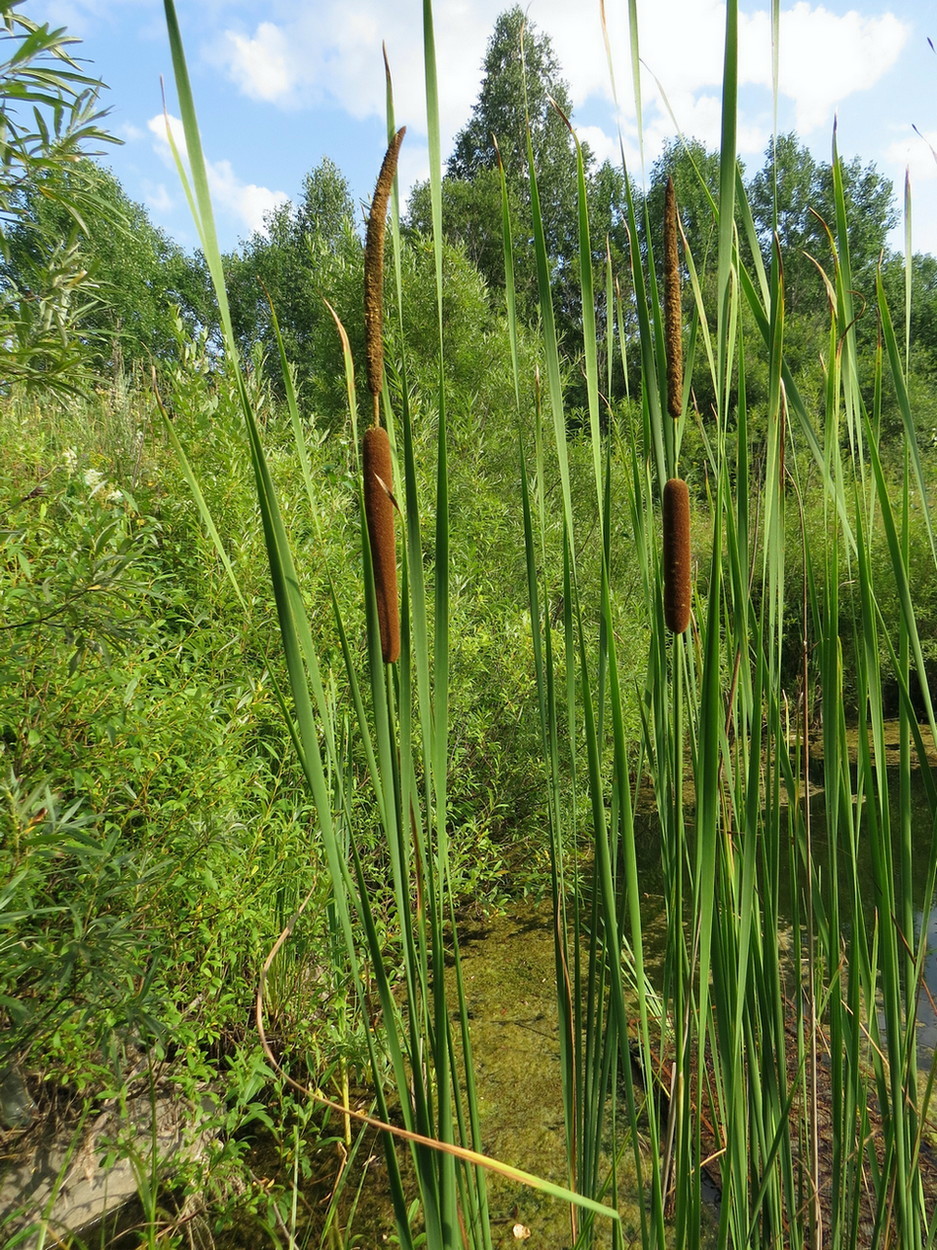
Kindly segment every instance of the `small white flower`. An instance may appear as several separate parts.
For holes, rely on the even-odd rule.
[[[106,502],[114,504],[120,503],[123,498],[123,493],[118,489],[111,489],[106,496]]]
[[[92,498],[105,486],[105,479],[103,474],[97,470],[92,468],[85,471],[83,478],[85,485],[90,488],[90,495]]]
[[[67,448],[63,453],[63,460],[64,466],[70,475],[74,473],[77,467],[78,456],[75,448]]]

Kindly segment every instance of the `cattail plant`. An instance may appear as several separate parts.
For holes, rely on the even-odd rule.
[[[678,222],[675,192],[672,178],[668,178],[665,195],[664,232],[664,291],[665,335],[667,370],[667,405],[670,416],[675,420],[681,418],[683,407],[682,384],[682,335],[681,286],[678,247]]]
[[[387,431],[381,425],[372,425],[365,432],[363,439],[364,503],[374,574],[378,618],[383,660],[387,663],[396,662],[399,657],[400,642],[393,498],[391,491],[392,475],[391,451]]]
[[[688,627],[690,618],[690,515],[688,487],[684,479],[674,478],[666,482],[663,494],[663,561],[664,583],[664,614],[667,627],[673,634],[683,634]]]
[[[405,128],[400,128],[390,143],[381,168],[368,219],[364,264],[364,300],[367,379],[372,401],[372,423],[363,436],[364,504],[373,566],[382,655],[385,664],[396,662],[400,652],[400,639],[391,454],[388,433],[380,423],[380,398],[383,385],[383,262],[387,207]]]

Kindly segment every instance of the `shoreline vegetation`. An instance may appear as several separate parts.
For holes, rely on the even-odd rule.
[[[69,56],[69,43],[3,0],[2,99],[58,109],[59,129],[42,137],[12,109],[1,173],[0,348],[0,790],[0,1150],[21,1156],[54,1113],[75,1117],[75,1143],[107,1104],[127,1119],[103,1162],[131,1161],[139,1197],[128,1227],[59,1234],[52,1211],[13,1202],[0,1219],[9,1246],[364,1246],[378,1186],[382,1237],[414,1250],[484,1250],[542,1236],[570,1247],[914,1247],[937,1240],[933,1051],[918,1044],[930,1025],[937,848],[937,543],[932,518],[937,432],[937,261],[881,255],[894,208],[876,172],[839,158],[808,167],[794,136],[777,136],[765,169],[746,181],[734,151],[738,3],[727,3],[722,150],[675,140],[654,167],[645,193],[631,171],[599,167],[578,141],[554,51],[518,8],[497,19],[480,100],[443,170],[431,2],[423,6],[430,177],[403,207],[393,176],[400,129],[387,65],[387,149],[364,246],[351,225],[339,170],[312,171],[300,207],[287,206],[235,257],[220,254],[179,22],[164,0],[186,150],[179,158],[203,248],[197,266],[158,236],[86,153],[105,138],[94,83]],[[202,1107],[200,1155],[163,1168],[154,1109],[165,1100]],[[493,1074],[494,1037],[548,1021],[530,1052],[513,1041],[515,1072]],[[550,1165],[523,1156],[532,1098],[548,1107]],[[83,214],[133,227],[92,265]],[[488,140],[496,81],[515,124]],[[129,1132],[129,1112],[151,1098],[151,1143]]]

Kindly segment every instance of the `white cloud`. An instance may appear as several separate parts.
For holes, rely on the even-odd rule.
[[[385,116],[382,41],[386,42],[394,81],[396,116],[416,133],[425,134],[424,70],[419,5],[387,5],[384,0],[322,0],[314,5],[282,0],[279,24],[264,19],[251,34],[229,30],[213,55],[245,94],[286,108],[329,102],[359,119]],[[639,34],[648,160],[652,159],[662,139],[677,130],[715,146],[719,141],[725,0],[659,0],[639,6]],[[908,39],[910,26],[891,14],[837,13],[810,0],[798,0],[781,13],[780,91],[795,103],[797,128],[802,135],[830,126],[837,106],[850,95],[870,88],[895,64]],[[487,39],[506,0],[435,0],[435,34],[444,154],[477,98]],[[529,20],[550,36],[578,109],[590,99],[612,100],[598,3],[570,4],[568,0],[528,0]],[[771,19],[766,2],[759,9],[739,15],[740,84],[771,89]],[[605,10],[626,140],[635,138],[629,30],[625,3],[606,3]],[[740,152],[763,152],[771,125],[768,117],[763,124],[751,121],[739,131]],[[610,153],[618,144],[596,134],[596,152]]]
[[[163,183],[153,184],[146,181],[144,188],[145,199],[148,207],[158,214],[167,214],[175,208],[175,201]]]
[[[606,160],[614,164],[620,164],[620,146],[617,136],[608,135],[601,127],[592,125],[574,127],[580,143],[587,144],[594,156],[597,165],[601,165]]]
[[[425,135],[426,121],[422,30],[418,5],[387,6],[382,0],[324,0],[314,6],[296,4],[282,23],[260,22],[250,35],[230,28],[211,55],[245,94],[288,108],[325,102],[337,106],[357,119],[385,116],[385,82],[382,44],[386,44],[394,88],[397,121]],[[502,4],[500,0],[436,0],[435,23],[442,133],[444,148],[466,118],[478,90],[485,43]]]
[[[283,30],[266,20],[258,26],[254,37],[250,38],[233,31],[226,32],[221,57],[232,80],[250,98],[274,103],[286,101],[293,91],[297,80],[296,69],[291,62],[290,50]]]
[[[780,14],[779,90],[796,105],[796,128],[803,137],[820,128],[829,128],[839,105],[849,96],[873,87],[896,63],[910,36],[910,27],[888,11],[880,16],[867,16],[853,10],[841,15],[801,0]],[[770,17],[762,11],[740,21],[740,64],[744,82],[771,88],[770,50],[771,46]]]
[[[909,171],[912,183],[929,182],[937,180],[937,130],[915,132],[909,127],[907,137],[892,143],[887,152],[887,159],[896,166]]]
[[[855,11],[839,14],[807,0],[800,0],[780,12],[779,92],[794,104],[797,131],[805,137],[819,128],[831,128],[836,109],[851,95],[871,88],[895,65],[908,40],[911,28],[889,12],[866,16]],[[722,0],[661,0],[655,5],[639,6],[639,47],[643,68],[641,88],[649,160],[662,137],[679,130],[712,146],[718,145],[721,110],[719,93],[723,72],[725,6]],[[594,55],[595,43],[588,21],[574,12],[561,19],[562,39],[553,38],[569,74],[574,99],[580,104],[590,94],[608,94],[600,72],[607,74],[604,57]],[[739,85],[771,90],[771,18],[766,6],[739,16]],[[630,39],[624,3],[606,6],[618,93],[627,124],[635,121],[630,59]],[[752,117],[740,126],[738,145],[741,152],[762,151],[769,135],[770,116],[761,124]],[[531,16],[537,21],[540,5],[531,3]],[[543,0],[544,7],[551,8],[557,0]]]
[[[228,214],[249,231],[262,230],[266,214],[289,200],[287,193],[240,181],[229,160],[212,161],[205,160],[209,186],[215,207]],[[167,124],[177,149],[184,162],[188,161],[181,119],[160,114],[148,120],[148,129],[154,137],[154,147],[164,161],[174,167],[174,162],[167,136]]]
[[[289,198],[285,192],[271,190],[265,187],[241,182],[235,174],[229,161],[223,160],[209,165],[209,183],[213,199],[242,221],[251,231],[263,229],[264,220],[268,213],[287,202]]]
[[[172,141],[182,158],[187,162],[187,151],[181,119],[171,114],[158,114],[147,121],[147,128],[154,138],[154,146],[160,158],[170,165],[174,163],[169,137],[171,135]]]

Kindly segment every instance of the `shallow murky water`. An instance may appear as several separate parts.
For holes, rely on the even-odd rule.
[[[561,1185],[568,1185],[555,986],[553,924],[550,906],[532,906],[510,914],[471,918],[460,923],[459,935],[463,978],[470,1024],[484,1153]],[[528,1187],[489,1174],[488,1187],[493,1246],[500,1248],[524,1245],[531,1250],[561,1250],[572,1245],[569,1208],[565,1204]],[[388,1197],[383,1147],[376,1135],[359,1154],[359,1161],[367,1160],[367,1175],[353,1219],[350,1246],[366,1250],[395,1241],[394,1215]],[[304,1195],[307,1214],[297,1230],[297,1244],[318,1245],[328,1184],[322,1182]],[[244,1228],[217,1241],[220,1250],[251,1250],[270,1243]],[[286,1180],[274,1149],[259,1147],[253,1166],[256,1174]],[[640,1213],[635,1200],[619,1202],[626,1244],[639,1237]],[[633,1184],[630,1155],[619,1166],[619,1183],[625,1195]],[[600,1220],[596,1226],[596,1247],[611,1245],[610,1225]],[[405,1145],[396,1147],[411,1190],[417,1192]],[[348,1206],[358,1183],[357,1176],[346,1190]],[[334,1159],[330,1153],[323,1160],[324,1171]],[[450,993],[455,1000],[453,972]]]
[[[460,923],[460,945],[485,1153],[562,1185],[568,1185],[556,1003],[552,912],[549,905],[523,908],[511,914],[471,918]],[[568,1207],[554,1199],[496,1176],[488,1179],[493,1244],[499,1248],[523,1244],[533,1249],[560,1250],[572,1244]],[[642,886],[647,965],[652,981],[666,941],[657,825],[654,816],[642,815],[635,823]],[[393,1213],[388,1200],[382,1145],[375,1139],[360,1157],[369,1161],[348,1247],[372,1248],[395,1240]],[[920,1000],[922,1054],[932,1059],[937,1033],[937,900],[922,901],[916,919],[931,935]],[[640,1214],[636,1195],[620,1205],[625,1244],[640,1243]],[[920,808],[916,823],[917,863],[930,854],[931,837],[921,782]],[[815,790],[811,797],[814,853],[825,856],[822,793]],[[875,898],[870,866],[860,865],[864,893]],[[223,1242],[225,1250],[270,1243],[241,1238]],[[598,1222],[596,1246],[610,1245],[610,1231]],[[310,1244],[317,1245],[321,1218],[309,1221]],[[630,1154],[626,1151],[622,1189],[629,1187]],[[515,1233],[516,1225],[529,1234],[521,1241]],[[406,1169],[406,1148],[398,1147]]]

